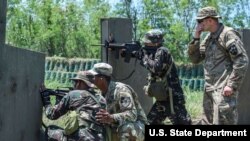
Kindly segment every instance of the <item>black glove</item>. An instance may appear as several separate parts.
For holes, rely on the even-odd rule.
[[[50,99],[50,93],[52,93],[48,90],[43,90],[45,91],[40,92],[43,104],[43,106],[50,105],[51,104]]]
[[[133,54],[131,56],[138,59],[138,60],[142,60],[143,56],[144,56],[144,52],[141,50],[137,51],[134,51],[130,54]]]
[[[140,65],[141,65],[147,68],[148,64],[148,58],[149,58],[147,54],[144,54],[143,58],[141,60]]]

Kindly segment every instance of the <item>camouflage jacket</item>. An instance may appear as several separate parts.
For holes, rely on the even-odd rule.
[[[193,40],[189,45],[188,53],[190,58],[193,63],[197,64],[204,60],[205,87],[206,91],[212,91],[221,88],[225,87],[226,85],[236,90],[237,90],[241,83],[246,73],[248,65],[248,57],[244,48],[239,34],[231,28],[220,24],[219,28],[217,32],[208,34],[202,42]]]
[[[146,68],[149,70],[149,84],[150,82],[151,81],[163,80],[167,80],[167,82],[163,81],[163,83],[167,83],[166,87],[171,87],[174,93],[174,95],[178,93],[181,94],[183,94],[183,90],[182,90],[178,75],[176,66],[173,59],[171,54],[170,53],[167,48],[163,47],[159,47],[156,51],[156,53],[154,54],[148,54],[144,55],[143,59],[141,64]],[[166,76],[165,74],[169,71],[169,72]],[[181,98],[181,99],[185,100],[182,98]]]
[[[106,109],[106,102],[105,98],[98,94],[92,89],[87,90],[75,90],[71,91],[66,95],[62,98],[62,99],[58,104],[54,106],[50,105],[45,106],[45,113],[48,118],[53,120],[56,119],[65,114],[69,111],[73,111],[74,110],[78,111],[80,114],[79,118],[80,116],[79,122],[80,126],[87,121],[88,122],[99,124],[99,123],[96,122],[95,118],[96,112],[97,112],[101,109]],[[94,95],[95,99],[91,96],[89,95]]]
[[[105,95],[105,96],[107,103],[107,109],[110,114],[112,114],[113,117],[116,123],[118,123],[114,125],[121,125],[127,122],[134,122],[138,120],[139,120],[146,124],[148,123],[146,117],[145,113],[140,104],[138,99],[137,95],[131,87],[122,83],[110,81],[109,87],[107,92]]]

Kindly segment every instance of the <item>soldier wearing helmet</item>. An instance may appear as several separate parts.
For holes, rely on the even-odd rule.
[[[147,46],[161,46],[163,44],[164,40],[163,38],[165,34],[164,32],[158,29],[154,29],[149,31],[144,35],[144,36],[142,40],[142,43]]]
[[[149,53],[145,51],[142,58],[141,65],[145,67],[145,68],[149,70],[148,83],[145,87],[144,85],[145,94],[156,99],[156,101],[147,116],[148,120],[151,124],[163,124],[162,122],[168,117],[174,125],[180,124],[187,125],[191,124],[191,119],[185,107],[185,100],[183,91],[180,84],[178,76],[176,67],[174,61],[170,52],[167,48],[163,46],[165,33],[158,29],[149,30],[143,37],[142,42],[145,47],[155,48],[155,53]]]

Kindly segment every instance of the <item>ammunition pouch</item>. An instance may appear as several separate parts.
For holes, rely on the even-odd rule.
[[[145,93],[149,96],[152,97],[156,97],[154,98],[158,101],[166,101],[169,96],[169,92],[170,94],[172,93],[171,88],[169,88],[167,80],[167,76],[170,72],[172,68],[173,62],[172,60],[172,62],[169,66],[167,71],[166,72],[162,77],[157,79],[151,78],[151,76],[148,78],[149,82],[147,86],[144,86]]]
[[[151,82],[146,86],[144,87],[145,89],[146,94],[151,97],[156,97],[154,98],[158,101],[166,101],[168,97],[168,95],[166,87],[165,87],[163,82],[161,81],[154,81],[156,82]]]
[[[79,120],[78,122],[79,114],[75,111],[71,111],[68,117],[67,118],[67,119],[64,124],[65,128],[64,126],[64,131],[65,135],[69,135],[73,133],[79,129]]]

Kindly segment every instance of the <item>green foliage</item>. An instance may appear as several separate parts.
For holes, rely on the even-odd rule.
[[[88,0],[83,2],[71,0],[66,2],[62,1],[45,0],[43,1],[30,0],[28,1],[14,1],[10,2],[9,7],[8,14],[7,37],[7,42],[12,45],[30,49],[37,51],[46,52],[48,56],[78,57],[87,58],[99,58],[100,48],[95,48],[91,47],[91,44],[95,44],[100,41],[100,30],[99,19],[106,16],[108,12],[109,6],[104,0],[92,0],[91,3]]]
[[[115,17],[132,18],[133,26],[134,39],[138,40],[148,29],[157,28],[163,29],[166,33],[165,40],[165,46],[169,48],[173,55],[175,60],[181,62],[188,62],[186,53],[187,45],[192,38],[194,29],[196,25],[195,18],[199,8],[206,6],[215,6],[222,17],[222,22],[229,26],[242,29],[250,27],[250,4],[248,0],[205,0],[201,1],[193,0],[175,0],[171,1],[167,0],[120,0],[115,7],[111,8],[110,3],[105,0],[56,0],[45,0],[41,1],[33,0],[8,0],[7,23],[7,43],[12,45],[37,51],[44,52],[49,56],[75,57],[90,58],[100,58],[100,47],[91,47],[92,44],[100,43],[100,18]]]
[[[176,61],[188,62],[187,55],[186,56],[187,45],[192,38],[194,29],[196,25],[195,18],[199,8],[206,6],[213,6],[217,8],[219,12],[222,17],[222,21],[227,25],[237,28],[250,28],[250,12],[249,8],[250,4],[247,0],[206,0],[202,1],[192,0],[172,0],[174,1],[164,0],[158,1],[154,0],[150,0],[132,1],[131,3],[127,3],[126,1],[121,1],[116,5],[123,5],[123,7],[130,7],[131,9],[120,8],[116,9],[116,15],[124,17],[124,13],[129,13],[125,11],[131,11],[132,8],[139,13],[135,20],[139,22],[134,22],[137,30],[136,32],[139,36],[144,33],[148,30],[152,28],[159,28],[165,30],[167,34],[165,38],[165,46],[170,49]],[[130,4],[134,2],[138,5],[135,10],[132,4]]]

